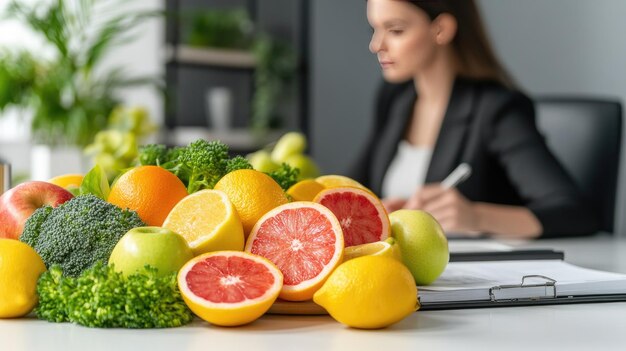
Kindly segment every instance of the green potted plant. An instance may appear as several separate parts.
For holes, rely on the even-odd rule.
[[[102,61],[112,48],[132,40],[132,29],[147,19],[159,15],[159,12],[129,12],[122,1],[68,0],[42,1],[32,4],[12,0],[7,7],[5,17],[19,20],[44,40],[47,47],[53,54],[51,58],[44,58],[28,50],[11,51],[6,48],[0,50],[0,112],[9,107],[16,107],[32,115],[31,126],[31,141],[35,144],[42,144],[49,147],[70,146],[81,148],[91,143],[96,133],[106,127],[108,116],[120,102],[116,94],[119,88],[157,82],[153,79],[130,77],[120,67],[102,68]]]

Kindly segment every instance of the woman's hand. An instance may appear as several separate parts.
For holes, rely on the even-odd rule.
[[[399,198],[386,198],[381,200],[383,205],[385,208],[388,214],[397,210],[402,209],[407,201],[407,199]]]
[[[469,236],[475,236],[480,235],[478,220],[478,216],[473,203],[468,200],[454,188],[445,188],[438,184],[429,184],[417,190],[409,200],[404,204],[404,208],[411,209],[419,209],[430,213],[441,225],[445,232],[452,232],[466,234]]]

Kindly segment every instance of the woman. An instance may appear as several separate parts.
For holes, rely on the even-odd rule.
[[[535,125],[533,104],[527,97],[512,88],[513,84],[491,50],[473,0],[368,0],[367,7],[368,20],[373,29],[370,51],[376,54],[387,82],[380,92],[372,136],[351,175],[384,197],[384,203],[388,211],[404,208],[421,209],[431,213],[441,224],[444,230],[470,236],[485,233],[500,237],[531,238],[589,234],[597,231],[598,221],[592,210],[585,208],[583,199],[573,181],[550,152]],[[471,164],[472,176],[455,188],[446,189],[439,183],[462,162]]]

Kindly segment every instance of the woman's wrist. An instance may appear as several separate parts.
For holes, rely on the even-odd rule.
[[[536,238],[540,236],[543,229],[541,224],[531,211],[524,207],[516,206],[500,205],[478,202],[474,202],[472,205],[475,220],[474,226],[476,231],[483,233],[493,234],[498,236],[502,236],[522,238]]]

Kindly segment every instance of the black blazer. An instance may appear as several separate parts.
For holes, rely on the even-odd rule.
[[[543,225],[543,237],[569,236],[590,234],[598,231],[598,220],[593,212],[586,207],[586,203],[572,179],[548,149],[542,136],[536,128],[533,104],[524,94],[508,89],[499,83],[457,78],[454,84],[448,107],[439,132],[426,178],[427,183],[442,181],[460,162],[468,162],[472,167],[472,176],[457,188],[470,201],[475,201],[528,207]],[[366,147],[349,174],[380,195],[383,179],[410,122],[415,101],[417,97],[413,81],[402,84],[384,84],[380,91],[376,109],[376,119]]]

